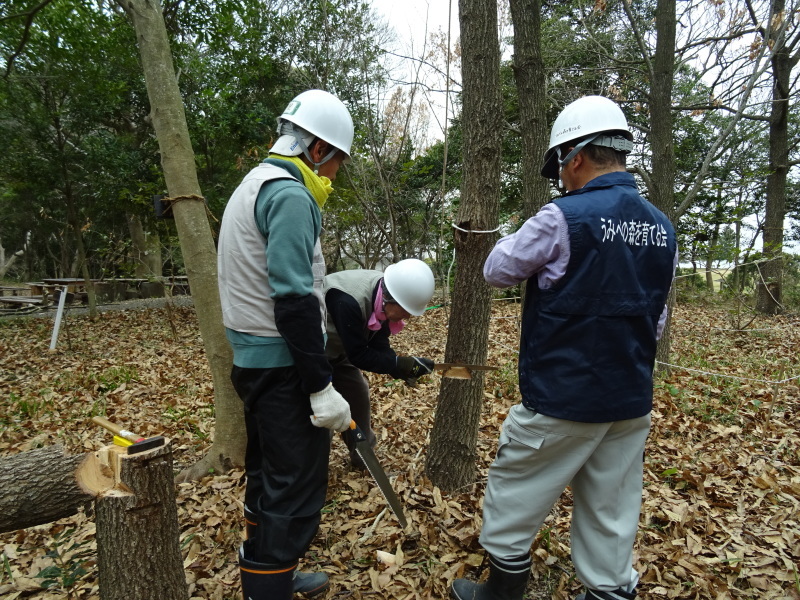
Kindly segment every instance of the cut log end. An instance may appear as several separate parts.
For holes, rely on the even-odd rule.
[[[76,471],[76,479],[79,485],[84,492],[95,497],[104,496],[120,496],[129,495],[133,493],[130,489],[122,480],[122,474],[124,462],[130,460],[142,461],[154,458],[164,453],[169,446],[169,440],[165,439],[163,444],[147,450],[133,454],[128,454],[127,448],[115,445],[110,445],[88,455]]]
[[[108,493],[113,490],[119,482],[118,476],[119,470],[119,455],[123,454],[125,450],[118,446],[108,446],[89,454],[76,471],[76,480],[83,491],[95,497]]]

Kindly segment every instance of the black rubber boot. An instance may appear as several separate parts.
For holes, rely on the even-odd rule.
[[[294,593],[302,594],[308,597],[312,597],[322,593],[328,589],[329,585],[329,577],[323,572],[301,572],[296,569],[294,573],[293,586]],[[245,505],[244,509],[245,521],[246,539],[254,539],[257,524],[257,519],[256,514]]]
[[[506,562],[498,560],[491,556],[489,561],[490,573],[489,579],[485,583],[480,584],[464,579],[458,579],[453,582],[451,589],[451,597],[456,600],[522,600],[527,586],[531,564],[530,557],[526,555],[515,560]]]
[[[293,594],[294,575],[297,565],[274,565],[254,562],[244,558],[242,548],[239,552],[239,561],[242,591],[244,600],[292,600]]]
[[[302,594],[310,598],[325,592],[329,587],[329,579],[326,573],[322,572],[305,572],[295,571],[293,586],[294,593]]]
[[[252,511],[245,504],[244,508],[245,528],[245,539],[253,539],[255,536],[255,532],[257,525],[257,518],[256,514]]]

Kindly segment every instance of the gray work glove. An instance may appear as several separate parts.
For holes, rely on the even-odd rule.
[[[434,362],[427,358],[408,356],[397,356],[397,371],[400,375],[400,379],[404,380],[409,386],[414,387],[419,377],[426,375],[432,372],[434,367]]]
[[[310,417],[313,425],[319,427],[324,427],[337,432],[342,432],[348,429],[351,421],[351,417],[349,404],[333,386],[330,382],[323,390],[310,394],[310,400],[312,409],[314,414]]]

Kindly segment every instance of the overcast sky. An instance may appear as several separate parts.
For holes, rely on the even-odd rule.
[[[434,31],[439,28],[446,32],[448,24],[448,9],[452,1],[451,27],[453,31],[458,32],[458,2],[454,0],[372,0],[373,7],[381,14],[385,16],[387,20],[395,29],[399,37],[413,37],[415,41],[422,41],[427,19],[429,31]]]

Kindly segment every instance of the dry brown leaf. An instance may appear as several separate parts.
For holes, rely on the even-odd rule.
[[[800,389],[795,383],[780,387],[776,398],[774,386],[745,381],[733,383],[713,376],[676,369],[655,388],[653,427],[647,447],[641,525],[636,550],[642,597],[706,600],[774,600],[798,597],[795,576],[800,559],[800,460],[796,423],[800,421]],[[349,471],[347,450],[335,437],[330,463],[329,500],[318,535],[301,567],[305,570],[325,569],[333,583],[326,600],[344,592],[353,598],[420,599],[447,598],[449,582],[458,577],[484,578],[485,555],[479,544],[483,490],[503,419],[519,398],[516,381],[519,306],[495,301],[492,312],[488,363],[501,368],[485,375],[485,397],[477,445],[476,482],[469,490],[448,495],[425,478],[426,449],[436,407],[440,378],[426,376],[414,390],[383,375],[369,374],[379,458],[404,505],[410,525],[403,533],[391,513],[377,519],[387,505],[369,477]],[[194,462],[208,450],[213,430],[213,387],[193,309],[173,308],[179,338],[173,339],[165,310],[105,312],[95,321],[68,315],[58,350],[49,354],[49,319],[28,319],[1,323],[0,344],[0,362],[0,453],[9,454],[59,441],[74,453],[93,450],[111,440],[87,420],[93,414],[105,414],[142,435],[166,435],[173,440],[176,469]],[[243,472],[238,470],[177,486],[182,548],[192,599],[232,600],[240,597],[236,551],[242,539]],[[673,363],[697,366],[698,355],[709,370],[752,379],[777,379],[799,374],[800,321],[790,316],[757,320],[764,333],[743,334],[721,331],[729,326],[728,310],[678,305],[673,316]],[[64,593],[43,591],[34,575],[53,561],[43,555],[57,533],[75,527],[74,540],[95,548],[93,519],[78,514],[70,519],[0,536],[15,583],[0,579],[3,597],[64,598]],[[548,516],[549,543],[537,539],[529,599],[570,600],[581,590],[568,555],[571,496],[569,489]],[[441,308],[414,319],[393,342],[396,351],[443,361],[447,331],[446,314]],[[91,564],[74,597],[93,600],[98,597],[96,565]],[[377,560],[379,550],[394,559],[394,566]]]

